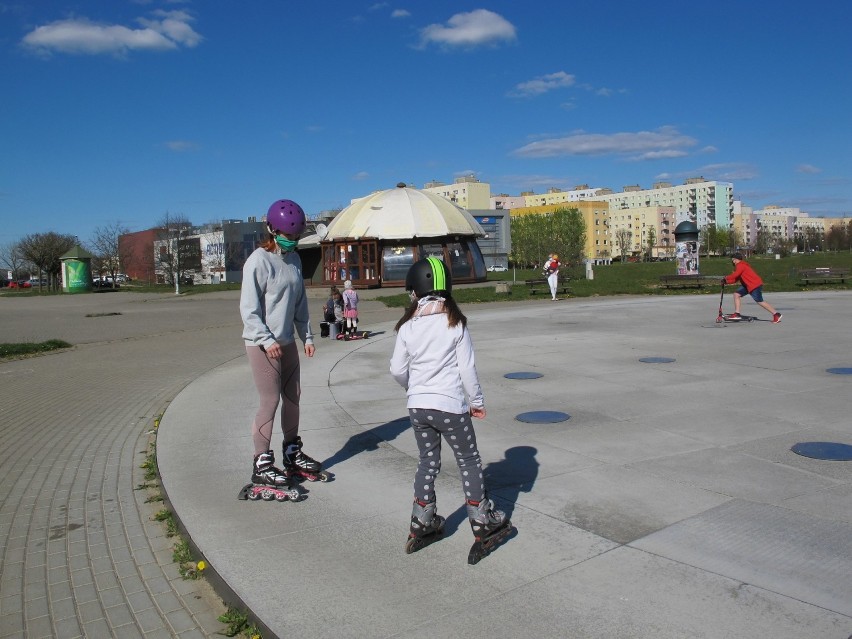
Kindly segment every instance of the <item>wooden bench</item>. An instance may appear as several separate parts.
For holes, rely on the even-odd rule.
[[[709,276],[696,274],[676,275],[666,275],[660,276],[660,285],[666,288],[701,288],[708,286],[721,285],[722,276]]]
[[[528,287],[530,295],[534,295],[540,292],[550,294],[551,292],[550,287],[546,278],[538,278],[536,279],[528,279],[525,282]],[[569,295],[570,291],[568,285],[569,278],[565,278],[557,281],[557,294]]]
[[[818,267],[810,269],[802,269],[798,271],[798,279],[805,285],[812,283],[827,283],[839,281],[844,284],[846,279],[849,275],[849,269],[838,267]]]

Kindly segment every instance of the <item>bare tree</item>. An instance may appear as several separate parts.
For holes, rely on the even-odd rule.
[[[39,281],[39,288],[41,288],[41,281],[46,276],[50,285],[57,287],[61,271],[60,257],[76,245],[76,236],[70,235],[62,235],[52,232],[28,235],[19,242],[20,251],[23,258],[32,263],[38,271]]]
[[[626,261],[628,256],[627,254],[632,242],[632,230],[624,228],[616,230],[615,237],[616,246],[618,247],[622,262]]]
[[[121,255],[122,249],[119,245],[119,237],[130,230],[117,222],[116,222],[105,226],[96,228],[90,241],[90,249],[97,259],[97,270],[98,274],[108,273],[115,283],[117,273],[121,272],[121,264],[127,262],[129,257]],[[124,248],[125,253],[128,248]]]
[[[158,224],[159,231],[157,235],[159,241],[155,244],[157,252],[155,256],[155,264],[158,270],[162,271],[167,282],[173,284],[183,276],[184,267],[181,263],[181,236],[191,229],[192,224],[185,215],[167,212]]]
[[[20,245],[16,242],[6,244],[0,247],[0,265],[11,273],[10,277],[13,280],[19,280],[22,272],[26,265],[26,260],[20,250]]]

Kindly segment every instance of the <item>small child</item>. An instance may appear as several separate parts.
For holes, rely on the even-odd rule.
[[[337,339],[343,339],[343,329],[345,321],[344,307],[344,303],[342,295],[339,290],[336,289],[333,295],[333,308],[335,319]]]
[[[358,319],[358,304],[359,298],[357,292],[352,288],[352,284],[350,280],[344,281],[344,290],[343,295],[345,324],[345,335],[344,339],[350,339],[354,337],[357,331]]]
[[[763,281],[750,265],[744,260],[742,253],[736,252],[730,257],[735,268],[733,272],[722,279],[722,285],[740,283],[740,288],[733,293],[735,312],[727,318],[735,321],[741,319],[740,310],[741,298],[749,294],[757,303],[773,315],[772,323],[780,323],[782,316],[775,308],[763,300],[762,291]]]
[[[511,532],[511,523],[504,512],[494,509],[494,503],[486,496],[482,465],[471,417],[482,419],[487,415],[475,365],[473,347],[464,316],[451,295],[451,276],[444,263],[435,256],[417,261],[408,271],[405,284],[412,302],[396,326],[397,336],[390,367],[391,376],[407,391],[410,420],[419,450],[419,460],[414,483],[415,496],[406,551],[410,553],[419,550],[442,535],[445,519],[436,514],[435,480],[441,468],[441,437],[451,447],[461,473],[468,515],[475,539],[467,561],[474,565],[497,543]]]

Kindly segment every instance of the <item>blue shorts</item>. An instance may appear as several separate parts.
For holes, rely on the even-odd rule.
[[[750,292],[742,285],[736,292],[739,296],[743,297],[750,294],[754,301],[758,303],[763,302],[762,290],[762,286],[758,286]]]

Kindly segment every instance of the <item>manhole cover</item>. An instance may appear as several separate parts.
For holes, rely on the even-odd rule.
[[[667,363],[676,362],[675,358],[663,357],[644,357],[639,359],[640,362],[647,363]]]
[[[844,461],[848,461],[852,460],[852,445],[839,443],[827,442],[802,442],[791,447],[792,451],[802,456],[821,460]]]
[[[522,413],[516,416],[516,420],[528,423],[554,423],[568,420],[571,417],[567,413],[555,411],[529,411],[531,412]]]
[[[544,375],[542,373],[532,372],[512,372],[504,375],[505,378],[510,379],[535,379],[540,378]]]

